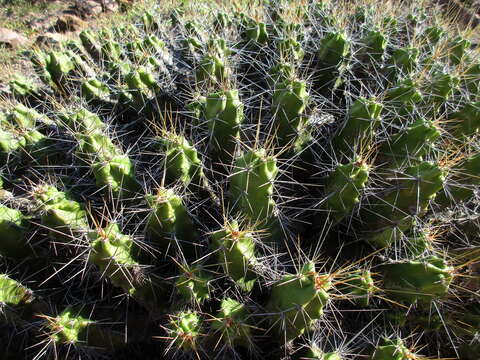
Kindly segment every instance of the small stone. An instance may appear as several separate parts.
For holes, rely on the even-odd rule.
[[[87,23],[78,17],[73,15],[67,14],[62,14],[57,20],[55,25],[54,26],[54,30],[64,33],[65,32],[74,32],[79,31],[83,28],[87,26]]]
[[[106,12],[114,12],[118,11],[119,7],[119,3],[115,0],[101,0],[99,1],[102,5],[103,11]]]
[[[39,45],[43,45],[52,46],[60,44],[63,41],[67,40],[68,38],[64,35],[60,33],[47,33],[37,36],[37,37],[35,41],[35,44]]]
[[[1,45],[5,45],[10,48],[14,48],[23,46],[24,45],[28,42],[28,39],[24,36],[16,32],[9,29],[4,28],[0,28],[0,43]]]

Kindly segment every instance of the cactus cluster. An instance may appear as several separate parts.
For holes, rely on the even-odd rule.
[[[135,24],[81,31],[78,39],[59,43],[54,49],[27,51],[36,76],[15,75],[0,115],[0,341],[6,359],[150,359],[159,358],[236,359],[411,360],[425,358],[477,359],[480,333],[479,223],[480,147],[480,77],[478,48],[427,0],[397,3],[347,2],[271,0],[233,8],[185,3],[171,12],[155,7],[139,13]]]

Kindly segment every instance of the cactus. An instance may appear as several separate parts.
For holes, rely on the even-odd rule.
[[[389,64],[387,68],[389,72],[389,76],[393,78],[398,78],[403,75],[410,75],[415,69],[417,64],[419,52],[419,48],[399,48],[393,52],[392,56],[388,61]]]
[[[376,30],[371,30],[364,38],[362,41],[363,43],[362,50],[362,54],[359,54],[360,58],[362,56],[367,57],[367,60],[379,62],[382,61],[387,45],[387,39],[385,35],[381,32]]]
[[[314,263],[306,263],[298,274],[290,275],[286,275],[273,285],[269,300],[266,306],[268,312],[271,313],[271,321],[279,335],[289,341],[294,339],[310,329],[315,321],[323,315],[324,308],[329,299],[328,291],[332,285],[328,274],[317,274]]]
[[[365,186],[368,179],[370,167],[365,163],[359,159],[345,164],[338,165],[328,178],[325,192],[328,197],[325,202],[325,208],[328,210],[333,212],[332,216],[337,222],[352,212],[354,207],[359,201],[361,191]]]
[[[240,137],[240,126],[243,121],[243,105],[239,98],[238,91],[234,90],[230,90],[211,94],[205,99],[204,112],[210,133],[211,152],[212,152],[213,161],[218,161],[226,164],[230,163],[235,154],[236,142]]]
[[[353,298],[351,299],[360,305],[358,306],[366,307],[369,305],[370,299],[373,295],[376,290],[373,279],[369,270],[360,270],[348,275],[343,284],[339,287],[341,292],[346,295]]]
[[[139,272],[140,266],[134,258],[136,253],[138,253],[134,242],[130,236],[121,234],[118,224],[111,223],[106,227],[95,232],[90,232],[89,237],[91,238],[90,245],[91,249],[89,257],[89,262],[97,266],[103,275],[109,278],[114,285],[122,288],[130,293],[135,291],[135,283],[138,282],[135,278],[135,273]]]
[[[257,222],[264,223],[272,217],[275,206],[275,202],[271,197],[273,193],[273,182],[278,172],[275,158],[267,155],[265,149],[261,149],[254,151],[250,151],[235,160],[233,174],[230,178],[230,201],[234,209],[240,214],[248,219],[253,224]]]
[[[293,142],[296,149],[300,146],[299,142],[300,134],[305,131],[305,126],[306,118],[302,116],[308,102],[308,93],[306,87],[306,83],[301,81],[287,81],[276,84],[272,102],[272,111],[275,120],[274,127],[275,134],[280,147],[285,146]]]
[[[5,274],[0,274],[0,301],[2,305],[15,306],[28,303],[32,301],[33,297],[32,291],[24,286],[18,282],[12,279]]]
[[[212,359],[369,359],[471,358],[478,347],[478,251],[479,129],[478,56],[472,31],[452,23],[449,12],[435,13],[430,1],[372,4],[326,1],[263,0],[259,2],[183,2],[175,10],[146,2],[131,5],[131,12],[100,29],[86,29],[75,39],[25,51],[35,73],[26,66],[7,80],[0,113],[0,268],[1,345],[6,358],[146,358],[157,357]],[[410,350],[403,339],[412,339],[416,346]]]
[[[473,103],[468,103],[463,106],[460,110],[449,115],[449,127],[450,132],[454,138],[458,139],[462,139],[470,137],[475,135],[480,127],[480,102]]]
[[[226,298],[221,301],[220,309],[212,321],[211,326],[214,334],[224,343],[232,347],[238,345],[246,347],[250,347],[252,340],[252,325],[249,324],[249,314],[246,306],[231,298]]]
[[[455,165],[449,170],[451,175],[447,182],[447,189],[438,196],[435,200],[438,204],[448,205],[452,202],[456,202],[465,201],[474,194],[474,186],[480,184],[479,174],[480,164],[480,154],[476,154],[469,157],[462,162]]]
[[[61,241],[70,241],[75,238],[72,236],[77,232],[84,232],[88,230],[87,214],[80,203],[75,201],[65,192],[61,192],[51,185],[42,185],[34,189],[33,195],[38,205],[41,214],[42,225],[49,230],[50,236]]]
[[[420,304],[428,304],[433,300],[440,298],[446,295],[453,278],[453,268],[443,259],[434,256],[430,256],[423,259],[399,262],[382,265],[381,271],[383,278],[383,290],[393,299],[406,302],[412,304],[417,302]]]
[[[359,98],[352,105],[350,109],[346,123],[336,135],[334,139],[334,144],[338,149],[346,152],[350,151],[363,140],[367,140],[368,138],[373,136],[373,132],[377,126],[378,127],[383,106],[373,99]]]
[[[198,266],[181,266],[181,275],[175,280],[175,286],[178,296],[185,302],[190,302],[199,304],[210,298],[209,291],[209,282],[212,278]]]
[[[379,154],[382,160],[389,164],[389,166],[396,168],[402,167],[406,164],[413,164],[422,160],[422,157],[431,149],[432,145],[440,136],[440,132],[437,126],[431,122],[421,119],[419,119],[406,129],[398,134],[392,136],[388,142],[383,143],[379,150]]]
[[[197,237],[192,220],[186,208],[182,198],[171,189],[159,188],[156,194],[147,196],[147,200],[152,210],[147,220],[146,230],[148,235],[158,245],[161,252],[166,253],[170,251],[174,251],[178,248],[181,249],[189,255],[193,255],[197,241]]]
[[[167,133],[163,136],[158,138],[158,142],[165,153],[165,159],[162,167],[165,169],[165,178],[168,184],[171,184],[179,180],[187,186],[192,183],[193,184],[200,187],[208,187],[208,182],[204,174],[201,161],[195,148],[182,136]]]
[[[333,88],[337,88],[342,83],[341,76],[346,69],[348,58],[350,51],[350,45],[345,33],[337,32],[329,32],[322,38],[318,52],[318,59],[319,65],[322,71],[319,77],[319,83],[321,87],[333,82]]]
[[[14,326],[23,326],[26,320],[30,320],[33,306],[36,300],[32,290],[26,287],[19,282],[11,278],[5,274],[0,274],[0,325],[10,324]]]
[[[2,232],[3,236],[2,242],[0,246],[0,254],[7,257],[22,258],[28,255],[31,251],[28,244],[27,229],[28,226],[27,221],[27,217],[18,210],[10,208],[4,205],[0,205],[0,231]]]
[[[10,91],[17,97],[36,96],[39,92],[39,87],[30,79],[26,77],[21,74],[15,74],[13,79],[9,83]]]
[[[410,351],[404,344],[402,340],[398,338],[394,340],[390,339],[385,339],[376,347],[374,352],[370,358],[372,360],[384,360],[388,359],[397,360],[406,360],[415,358],[414,355]]]
[[[413,112],[416,103],[419,103],[423,97],[416,84],[411,78],[406,78],[387,90],[385,96],[385,102],[386,106],[391,107],[400,115],[409,114],[407,113]]]
[[[304,350],[299,358],[299,359],[304,360],[342,360],[342,357],[336,352],[323,352],[319,347],[314,344],[313,345],[308,347],[305,352]]]
[[[171,316],[171,319],[169,324],[167,330],[176,348],[177,348],[185,352],[191,352],[189,351],[197,352],[202,334],[202,320],[198,314],[198,313],[191,311],[184,311]]]
[[[108,100],[110,92],[107,86],[97,79],[91,79],[87,81],[82,85],[82,93],[84,97],[88,100]]]
[[[251,233],[247,231],[241,231],[237,222],[235,221],[230,224],[226,224],[223,229],[217,231],[212,234],[213,243],[213,247],[217,253],[218,264],[221,264],[224,272],[233,279],[240,288],[246,291],[251,291],[256,281],[255,265],[258,263],[255,254],[255,243]]]

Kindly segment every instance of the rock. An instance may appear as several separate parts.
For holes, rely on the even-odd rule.
[[[87,23],[78,17],[73,15],[67,14],[63,14],[57,19],[56,23],[53,28],[55,31],[63,33],[66,32],[74,32],[79,31],[83,28],[87,26]]]
[[[69,13],[73,13],[83,19],[86,19],[97,16],[103,12],[103,8],[100,1],[90,0],[76,0],[74,4],[71,7]]]
[[[75,2],[66,13],[77,15],[83,19],[88,19],[88,18],[97,16],[103,12],[115,12],[119,10],[119,3],[115,0],[76,0]]]
[[[47,15],[46,17],[33,19],[27,23],[27,26],[31,29],[37,32],[43,32],[50,28],[54,28],[53,27],[57,19],[57,16],[53,15]]]
[[[60,43],[69,39],[68,37],[61,33],[53,33],[49,32],[38,36],[37,37],[35,41],[35,44],[39,45],[43,45],[52,46],[60,44]]]
[[[118,11],[119,7],[119,5],[117,1],[115,0],[102,0],[98,1],[102,4],[103,11],[106,12],[114,12]]]
[[[24,36],[16,32],[9,29],[4,28],[0,28],[0,44],[5,45],[8,47],[13,48],[20,47],[28,43],[28,39]]]

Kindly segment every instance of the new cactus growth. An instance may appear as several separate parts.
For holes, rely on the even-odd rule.
[[[280,336],[284,337],[286,341],[293,340],[305,332],[311,329],[316,320],[323,316],[324,308],[330,297],[328,291],[331,287],[331,282],[328,274],[318,274],[315,269],[315,264],[310,262],[304,265],[298,274],[285,275],[273,285],[269,300],[266,306],[268,312],[271,319],[272,324]]]
[[[90,165],[97,184],[101,188],[105,187],[113,192],[114,195],[121,195],[138,190],[139,185],[135,177],[135,172],[133,164],[127,155],[123,154],[121,150],[115,146],[107,136],[100,133],[96,133],[89,135],[77,134],[78,141],[77,156],[85,161]]]
[[[61,87],[65,84],[71,71],[75,70],[75,65],[71,58],[66,53],[56,52],[51,52],[45,61],[46,65],[45,68],[54,82]]]
[[[374,285],[374,281],[369,270],[358,270],[347,276],[346,280],[339,286],[339,290],[343,293],[342,294],[347,296],[360,306],[365,307],[369,306],[370,299],[378,288]]]
[[[108,100],[110,93],[108,86],[103,83],[97,79],[91,79],[83,83],[82,88],[82,93],[84,97],[88,100]]]
[[[121,233],[118,224],[110,223],[103,229],[89,233],[90,241],[90,247],[89,262],[97,266],[102,274],[110,280],[114,286],[122,287],[127,293],[134,292],[139,282],[137,278],[140,271],[140,266],[135,259],[135,254],[138,254],[138,250],[131,236],[125,235]]]
[[[97,40],[95,35],[92,31],[87,29],[88,30],[83,30],[79,35],[82,45],[91,56],[96,59],[100,58],[101,54],[101,47]]]
[[[305,54],[299,42],[293,38],[288,38],[278,41],[277,45],[281,59],[288,62],[292,62],[296,63],[301,62]]]
[[[32,80],[26,77],[21,74],[15,74],[14,78],[9,82],[10,91],[15,95],[13,96],[22,97],[33,95],[38,95],[39,88]]]
[[[24,286],[18,282],[12,279],[5,274],[0,274],[0,301],[1,307],[6,306],[15,306],[30,303],[33,299],[33,295],[32,291]],[[0,311],[4,309],[0,309]]]
[[[440,204],[447,204],[468,200],[474,193],[474,187],[480,184],[480,154],[478,153],[469,157],[463,161],[453,166],[449,172],[451,176],[448,178],[446,190],[440,194],[436,200]]]
[[[476,102],[472,103],[468,103],[466,104],[456,112],[453,113],[448,116],[449,120],[449,130],[453,137],[459,140],[473,136],[477,134],[480,127],[480,102]]]
[[[382,60],[384,56],[388,42],[386,37],[381,31],[375,30],[371,30],[365,37],[362,41],[363,45],[362,50],[362,54],[359,54],[359,56],[366,56],[367,60],[374,61],[378,62]]]
[[[336,88],[342,83],[340,77],[345,70],[348,62],[348,57],[350,54],[350,45],[345,33],[337,32],[329,32],[321,40],[318,52],[318,60],[321,71],[319,78],[320,86],[324,86],[333,81],[333,87]]]
[[[317,345],[313,344],[307,348],[306,351],[302,352],[300,356],[299,355],[298,360],[342,360],[342,358],[339,353],[335,352],[325,352],[320,349]]]
[[[73,308],[67,308],[60,314],[57,317],[47,318],[49,328],[51,332],[50,339],[58,344],[64,344],[79,345],[83,342],[86,342],[88,338],[87,328],[95,322],[80,315]]]
[[[393,52],[392,56],[388,61],[389,76],[392,78],[398,78],[401,76],[410,75],[415,69],[417,64],[419,53],[419,48],[399,48]]]
[[[91,112],[84,108],[74,112],[74,113],[62,116],[62,119],[66,127],[76,133],[81,133],[88,134],[96,132],[103,132],[106,128],[106,124],[101,120],[99,116]]]
[[[414,110],[415,104],[419,103],[423,98],[422,94],[418,88],[418,85],[410,78],[405,78],[392,87],[387,90],[385,96],[385,105],[387,109],[391,107],[394,111],[400,115],[408,114]]]
[[[202,187],[208,187],[208,183],[203,171],[202,164],[197,151],[189,142],[185,137],[171,133],[167,133],[158,138],[159,145],[165,154],[165,158],[162,167],[165,171],[165,179],[168,185],[180,180],[186,187],[191,184]]]
[[[449,97],[453,94],[459,83],[460,79],[447,73],[437,73],[432,76],[431,84],[426,92],[424,92],[428,94],[428,99],[437,106],[442,104],[447,101]]]
[[[205,55],[198,66],[196,73],[196,78],[198,82],[206,81],[210,81],[214,83],[222,83],[229,79],[229,71],[224,58],[217,55]]]
[[[462,61],[465,55],[467,49],[470,47],[471,43],[470,41],[460,36],[458,36],[451,40],[451,41],[448,45],[447,53],[449,58],[450,62],[458,66]]]
[[[420,214],[425,211],[430,201],[434,199],[438,191],[443,188],[443,183],[445,179],[445,172],[439,168],[436,164],[424,161],[415,166],[411,166],[405,170],[402,176],[397,179],[398,184],[389,193],[385,194],[383,200],[372,206],[372,217],[378,219],[388,219],[392,221],[399,220],[409,215]]]
[[[244,18],[243,26],[244,28],[243,37],[249,42],[253,44],[261,45],[266,43],[268,39],[268,34],[266,24],[262,22],[259,22],[251,18]]]

